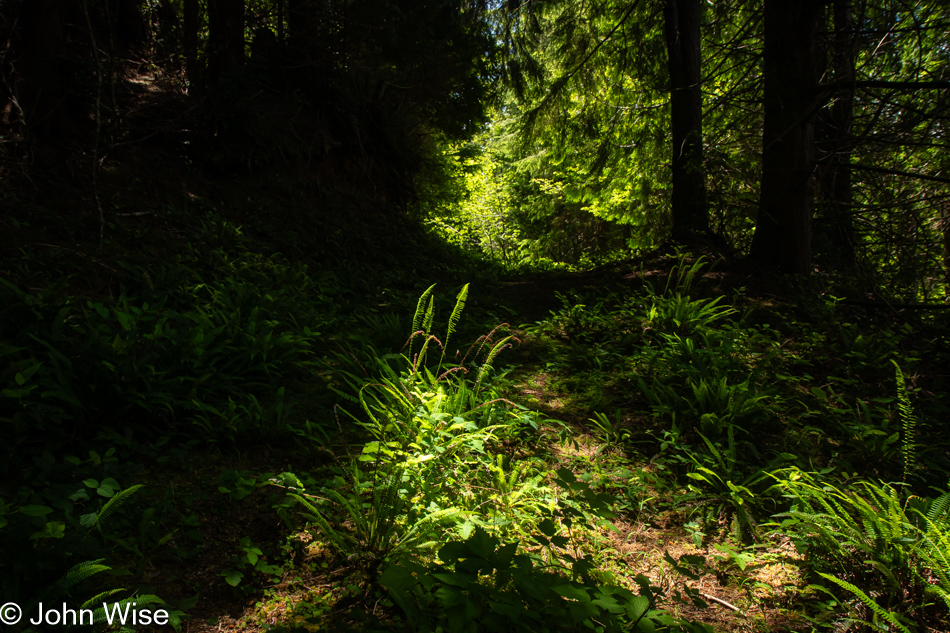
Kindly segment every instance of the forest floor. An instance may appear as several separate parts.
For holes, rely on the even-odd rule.
[[[476,303],[499,310],[510,318],[520,345],[508,353],[511,370],[505,396],[539,413],[545,421],[532,446],[520,447],[550,471],[567,466],[579,477],[593,477],[621,489],[637,481],[636,500],[640,507],[629,508],[587,536],[587,553],[613,581],[635,589],[634,576],[644,574],[668,595],[688,587],[707,603],[701,608],[684,599],[663,605],[673,614],[727,631],[808,631],[812,626],[796,612],[804,582],[798,563],[801,559],[788,537],[764,538],[750,550],[731,537],[728,522],[721,525],[719,533],[707,536],[686,527],[697,510],[676,501],[686,490],[651,485],[657,478],[655,456],[624,448],[593,425],[591,402],[566,386],[563,372],[552,372],[530,327],[555,313],[569,297],[588,297],[593,301],[606,292],[636,292],[648,284],[661,288],[682,260],[673,256],[655,256],[647,267],[638,261],[593,272],[528,275],[496,284],[492,295],[475,298]],[[379,605],[381,596],[364,588],[360,572],[340,561],[309,532],[287,533],[273,513],[284,491],[260,485],[273,473],[284,471],[318,473],[315,461],[329,464],[346,458],[350,443],[311,457],[291,450],[223,457],[204,462],[186,477],[191,481],[208,481],[224,470],[235,470],[247,478],[249,495],[225,502],[205,500],[195,506],[206,543],[215,543],[198,559],[173,571],[156,569],[154,578],[187,579],[202,596],[183,625],[185,631],[266,631],[279,626],[300,630],[367,628],[359,611],[366,609],[384,623],[393,615]],[[238,591],[222,582],[222,568],[242,538],[279,548],[286,559],[282,570],[259,589]],[[743,270],[735,272],[707,272],[700,283],[703,296],[727,296],[757,280]],[[692,580],[679,573],[669,561],[697,555],[716,563]],[[626,428],[654,426],[644,413],[627,412],[621,424]],[[569,429],[572,442],[560,442],[558,432]]]

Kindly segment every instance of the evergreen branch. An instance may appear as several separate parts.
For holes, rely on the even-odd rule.
[[[523,138],[527,141],[530,137],[537,119],[544,110],[560,96],[561,92],[573,76],[587,64],[605,43],[611,40],[614,35],[633,13],[640,3],[636,0],[623,16],[600,42],[577,64],[570,71],[554,80],[548,88],[547,93],[538,105],[526,112],[523,128]]]

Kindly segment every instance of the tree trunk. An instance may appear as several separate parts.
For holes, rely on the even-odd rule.
[[[834,83],[840,85],[830,108],[823,111],[824,115],[819,122],[818,134],[824,149],[823,165],[819,166],[819,191],[824,203],[826,229],[830,245],[834,250],[831,259],[848,268],[855,262],[854,231],[851,216],[853,199],[852,190],[851,156],[853,144],[852,136],[855,69],[853,51],[853,25],[851,13],[851,0],[834,0],[833,5],[835,30],[831,53]]]
[[[209,83],[214,84],[222,77],[243,66],[245,58],[244,21],[244,0],[208,0],[209,37],[208,44],[208,69]]]
[[[319,40],[316,15],[317,8],[313,0],[288,0],[288,29],[289,35],[288,39],[292,55],[297,63],[303,64],[312,63],[317,56],[316,49]]]
[[[202,68],[198,57],[199,41],[200,13],[199,0],[183,0],[183,44],[186,74],[188,85],[189,94],[193,95],[200,90]]]
[[[675,241],[692,241],[709,232],[708,211],[706,201],[703,160],[701,72],[701,41],[700,36],[701,6],[699,0],[666,0],[664,11],[664,30],[670,78],[672,153],[672,234]]]
[[[63,0],[30,0],[24,3],[21,16],[22,39],[19,48],[18,68],[21,78],[18,99],[24,114],[28,134],[34,138],[44,140],[60,140],[66,136],[69,126],[65,104],[67,97],[67,78],[60,69],[62,60],[66,54],[64,30],[64,18],[65,8]]]
[[[943,257],[945,281],[945,294],[950,294],[950,202],[944,201],[940,207],[940,215],[941,217],[939,226],[943,237]]]
[[[761,266],[778,269],[784,273],[807,275],[811,269],[811,229],[814,195],[814,117],[819,101],[818,85],[820,64],[817,49],[823,2],[819,0],[766,0],[764,14],[765,49],[764,54],[764,102],[763,163],[759,211],[752,246],[751,258]]]
[[[142,0],[118,0],[107,10],[112,17],[113,27],[113,38],[120,52],[124,53],[135,51],[149,40],[148,26],[142,12]]]

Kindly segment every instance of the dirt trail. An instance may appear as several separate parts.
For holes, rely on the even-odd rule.
[[[709,539],[698,549],[684,525],[689,519],[689,512],[670,499],[660,504],[646,506],[635,516],[622,514],[612,521],[612,529],[603,536],[610,541],[605,556],[614,572],[629,581],[642,572],[652,583],[669,591],[687,586],[697,591],[709,606],[705,609],[682,603],[667,603],[661,606],[677,615],[709,624],[717,631],[796,631],[806,624],[786,610],[796,595],[798,567],[787,562],[796,558],[789,542],[763,543],[756,560],[744,571],[731,566],[729,557],[713,546],[726,538],[722,535]],[[650,259],[629,261],[599,271],[532,275],[502,283],[494,289],[496,301],[517,313],[518,323],[536,323],[563,305],[559,296],[576,294],[597,302],[608,292],[636,292],[649,282],[660,293],[680,258],[659,255]],[[526,349],[518,354],[515,388],[522,403],[574,428],[579,447],[551,447],[559,461],[577,471],[597,472],[615,480],[615,485],[626,486],[615,474],[653,468],[649,459],[621,453],[618,448],[605,449],[586,421],[585,408],[572,402],[577,396],[564,390],[558,378],[546,369],[543,362]],[[708,266],[698,275],[693,289],[696,296],[730,295],[741,286],[757,285],[753,292],[768,295],[767,281],[753,278],[747,269],[709,270]],[[694,582],[674,572],[663,556],[668,553],[676,561],[683,555],[704,556],[712,569]],[[633,484],[640,494],[649,492],[641,485]]]

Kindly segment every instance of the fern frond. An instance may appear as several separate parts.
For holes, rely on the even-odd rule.
[[[829,574],[819,572],[819,575],[851,593],[870,609],[880,618],[891,624],[904,633],[910,633],[907,627],[900,623],[894,613],[885,609],[858,587],[848,582]],[[875,628],[886,633],[889,633],[890,629],[883,627],[878,624],[861,621],[862,623]]]
[[[90,608],[96,605],[100,605],[108,600],[107,599],[118,594],[127,591],[123,588],[117,588],[108,590],[102,592],[85,601],[82,605],[81,608],[85,609]]]
[[[468,349],[460,364],[464,365],[467,361],[470,354],[472,354],[472,362],[476,362],[479,354],[486,345],[491,346],[493,342],[493,336],[500,330],[509,326],[509,323],[502,323],[494,327],[488,334],[480,336]]]
[[[110,608],[124,612],[127,605],[130,611],[141,609],[143,605],[156,604],[165,605],[165,601],[155,595],[149,594],[144,595],[135,595],[114,603]],[[93,618],[96,623],[102,624],[106,619],[106,603],[101,602],[102,606],[93,610]]]
[[[64,595],[71,589],[88,578],[94,575],[105,571],[109,571],[111,567],[102,564],[103,559],[82,562],[72,567],[43,594],[43,598],[53,598]]]
[[[417,304],[412,320],[411,335],[407,343],[408,347],[408,354],[411,359],[412,356],[412,342],[417,333],[423,330],[428,334],[428,329],[424,327],[427,313],[427,306],[432,306],[432,294],[436,284],[431,284],[418,299]]]
[[[444,355],[444,346],[440,340],[434,335],[428,335],[425,339],[422,347],[419,352],[413,360],[410,373],[411,375],[415,376],[421,367],[425,367],[425,357],[430,343],[434,341],[443,351],[443,357]]]
[[[903,435],[902,451],[903,459],[903,481],[906,482],[908,476],[916,466],[916,418],[914,414],[904,376],[897,362],[892,359],[892,363],[895,367],[895,379],[897,384],[898,406],[902,425]]]
[[[914,511],[927,521],[923,536],[914,547],[914,553],[919,556],[924,572],[920,569],[915,570],[919,578],[929,585],[929,580],[923,576],[927,570],[936,578],[937,582],[927,587],[927,591],[936,594],[950,609],[950,520],[946,515],[947,505],[950,500],[950,493],[945,493],[930,502],[930,508],[926,514],[916,507]]]
[[[930,524],[937,522],[946,515],[950,506],[950,492],[946,492],[931,502],[926,517],[929,525]]]
[[[119,492],[110,499],[97,514],[95,520],[91,527],[95,527],[101,530],[102,525],[130,496],[143,487],[143,484],[138,484]]]
[[[469,284],[465,284],[462,288],[457,297],[455,306],[451,314],[448,322],[446,338],[445,339],[445,346],[447,349],[451,335],[455,332],[467,299],[469,288]]]
[[[435,297],[431,295],[425,314],[422,325],[422,329],[427,333],[431,334],[432,322],[433,324],[435,309]]]
[[[419,331],[422,327],[427,303],[431,296],[436,284],[432,284],[420,297],[417,303],[416,309],[412,321],[412,331],[415,332]]]
[[[447,508],[430,513],[414,524],[398,541],[398,546],[403,546],[417,541],[425,536],[433,529],[437,526],[451,521],[457,523],[466,516],[464,512],[457,508]]]
[[[687,266],[687,259],[686,255],[681,255],[678,263],[671,271],[667,279],[666,285],[664,289],[664,295],[669,295],[673,292],[685,294],[689,292],[691,286],[695,276],[700,272],[705,265],[705,256],[700,256],[691,266]]]
[[[513,335],[509,335],[501,340],[491,348],[487,356],[478,373],[477,384],[480,384],[485,373],[491,369],[492,363],[500,352],[507,347],[511,347],[509,343],[514,337]]]
[[[309,514],[305,513],[304,516],[315,523],[323,534],[329,541],[331,546],[341,553],[346,552],[348,543],[345,535],[333,527],[323,515],[321,511],[306,498],[293,492],[290,496],[296,500],[309,511]],[[337,491],[327,490],[328,495]]]

